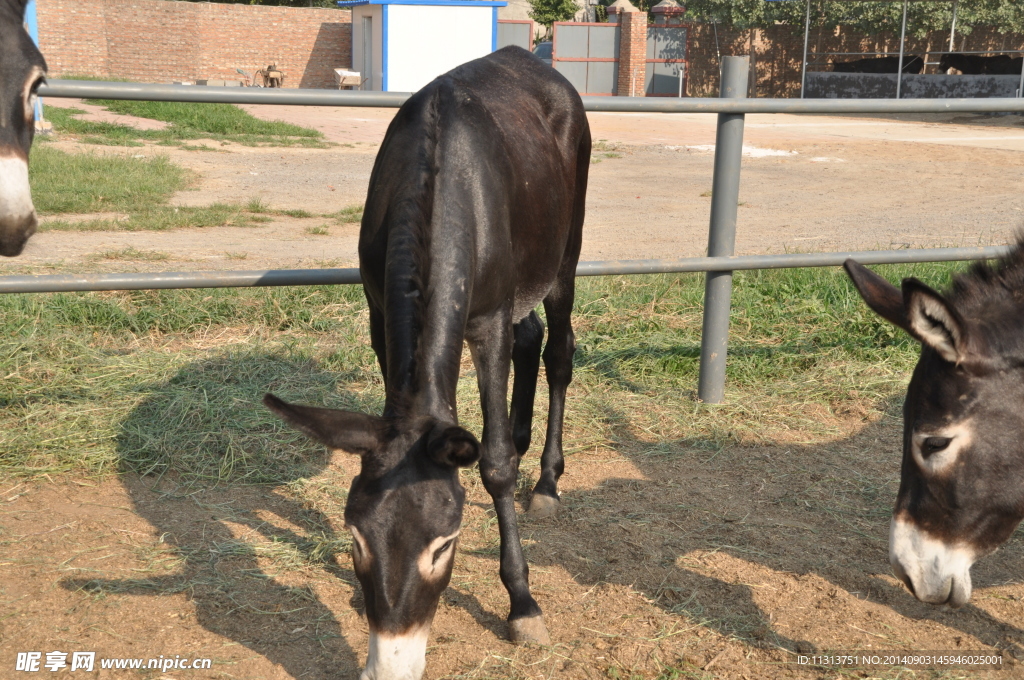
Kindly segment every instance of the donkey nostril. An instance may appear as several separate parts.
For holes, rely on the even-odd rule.
[[[907,586],[912,595],[917,596],[912,581],[900,563],[897,559],[891,559],[891,565],[895,576]]]

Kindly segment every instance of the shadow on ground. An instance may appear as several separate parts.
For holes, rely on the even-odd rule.
[[[258,401],[268,388],[288,394],[297,385],[314,385],[322,392],[336,389],[335,379],[309,362],[289,360],[278,355],[249,352],[191,364],[166,383],[146,386],[148,394],[124,421],[119,439],[122,479],[136,513],[147,521],[180,558],[180,568],[165,576],[133,580],[72,579],[61,582],[65,588],[96,593],[121,593],[148,597],[184,593],[195,608],[197,620],[205,629],[238,643],[267,658],[295,678],[357,677],[360,665],[335,612],[352,606],[348,594],[356,580],[352,572],[337,565],[335,553],[348,547],[347,533],[337,533],[341,514],[329,516],[285,491],[290,484],[322,473],[330,459],[321,448],[296,443],[286,431],[279,437],[267,437],[267,431],[281,429]],[[328,590],[338,598],[326,603],[302,577],[302,572],[325,572],[340,587]],[[333,398],[358,404],[358,396],[342,393]],[[282,439],[280,448],[265,442]],[[336,491],[343,504],[345,487]]]

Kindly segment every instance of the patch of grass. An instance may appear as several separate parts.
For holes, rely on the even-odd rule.
[[[233,105],[222,104],[105,100],[91,100],[87,103],[103,106],[113,112],[167,122],[168,126],[161,130],[141,130],[125,125],[81,120],[76,117],[85,112],[80,109],[51,107],[47,109],[47,117],[53,124],[55,132],[81,136],[80,141],[97,144],[124,146],[140,145],[143,141],[183,147],[189,150],[206,150],[205,145],[190,145],[186,142],[202,139],[236,143],[248,146],[296,146],[323,148],[330,146],[319,131],[279,121],[263,121]]]
[[[321,225],[319,226],[315,226],[307,227],[305,230],[306,233],[312,235],[329,235],[329,225]]]
[[[177,128],[205,133],[219,137],[242,136],[295,137],[321,140],[323,136],[319,131],[279,121],[266,121],[255,117],[232,104],[116,100],[90,100],[86,103],[102,106],[112,112],[166,122]]]
[[[298,209],[294,209],[292,210],[282,210],[278,211],[277,210],[278,214],[295,218],[310,218],[315,216],[306,210]]]
[[[0,471],[25,476],[73,470],[94,473],[129,469],[203,483],[294,481],[322,464],[322,449],[281,424],[258,403],[268,389],[287,399],[380,413],[384,391],[369,343],[365,302],[358,286],[259,289],[20,295],[0,296],[0,376]],[[716,451],[731,442],[787,441],[796,431],[801,438],[837,436],[836,420],[845,409],[889,409],[903,391],[919,350],[916,343],[869,311],[838,268],[736,273],[725,404],[708,406],[693,399],[698,373],[703,276],[671,275],[579,279],[574,321],[578,346],[566,420],[566,453],[607,445],[647,455],[672,455],[681,443]],[[457,391],[462,424],[479,434],[481,426],[476,380],[467,357]],[[913,275],[940,288],[957,264],[877,267],[890,281]],[[534,441],[543,440],[543,415],[534,420]],[[543,414],[546,390],[538,390],[537,413]]]
[[[289,432],[258,401],[270,389],[290,399],[370,410],[381,408],[376,391],[352,390],[352,384],[374,384],[379,380],[366,338],[366,317],[361,290],[348,286],[329,287],[249,290],[143,291],[119,293],[19,295],[0,297],[0,320],[6,331],[0,342],[0,468],[3,474],[31,475],[72,470],[95,473],[128,469],[158,473],[171,471],[184,481],[225,482],[231,480],[258,483],[293,479],[293,473],[322,460],[322,449]]]
[[[47,146],[40,146],[30,155],[30,177],[36,209],[41,214],[106,212],[110,211],[127,212],[152,208],[164,204],[173,193],[187,187],[195,176],[187,170],[175,165],[163,156],[141,158],[120,154],[67,153]]]
[[[55,132],[81,136],[81,141],[88,143],[121,146],[142,146],[138,140],[143,132],[129,126],[118,124],[81,120],[76,117],[86,112],[76,108],[69,108],[47,107],[46,112],[46,119],[52,123]]]
[[[41,216],[68,214],[119,213],[116,217],[99,217],[85,220],[48,219],[40,224],[40,231],[117,231],[166,230],[190,227],[251,226],[272,221],[265,213],[274,213],[258,199],[251,200],[246,207],[224,204],[196,207],[170,206],[166,204],[174,193],[188,187],[195,179],[195,174],[172,163],[164,156],[149,157],[139,154],[97,153],[67,153],[44,145],[32,151],[30,167],[34,203]]]
[[[357,204],[345,208],[335,213],[329,214],[324,216],[336,219],[339,224],[359,223],[362,219],[364,206],[361,204]]]
[[[39,231],[163,231],[184,228],[195,228],[225,226],[253,227],[270,219],[251,215],[238,206],[219,203],[203,207],[185,207],[159,206],[147,207],[131,212],[127,219],[99,219],[78,221],[60,220],[48,220],[40,224]]]
[[[246,209],[248,212],[257,214],[269,212],[271,210],[262,197],[253,197],[246,203]]]
[[[117,260],[156,261],[162,261],[171,258],[167,253],[156,251],[146,251],[137,249],[133,247],[128,247],[120,250],[102,252],[97,255],[98,259]]]

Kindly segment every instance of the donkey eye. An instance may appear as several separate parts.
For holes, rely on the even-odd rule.
[[[454,544],[454,539],[450,539],[434,552],[433,559],[433,563],[436,564],[439,560],[449,549]]]
[[[928,437],[921,443],[921,453],[924,458],[927,458],[936,453],[946,449],[951,441],[951,438],[947,437]]]

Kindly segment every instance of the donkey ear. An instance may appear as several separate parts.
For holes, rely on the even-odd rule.
[[[341,449],[350,453],[361,454],[371,451],[380,444],[385,426],[383,418],[356,412],[289,404],[269,393],[264,396],[263,403],[272,411],[287,423],[313,439],[318,441],[333,449]]]
[[[445,426],[438,424],[433,429],[428,437],[427,444],[427,455],[438,464],[453,467],[468,467],[476,463],[480,456],[480,444],[473,434],[458,426]]]
[[[957,364],[961,363],[967,358],[968,348],[967,327],[961,315],[938,293],[915,278],[908,278],[903,281],[903,296],[905,301],[910,333],[924,344],[932,348],[946,361]]]
[[[852,259],[847,259],[844,264],[844,268],[867,305],[880,316],[905,331],[911,332],[905,309],[903,293],[885,279],[859,263]]]

